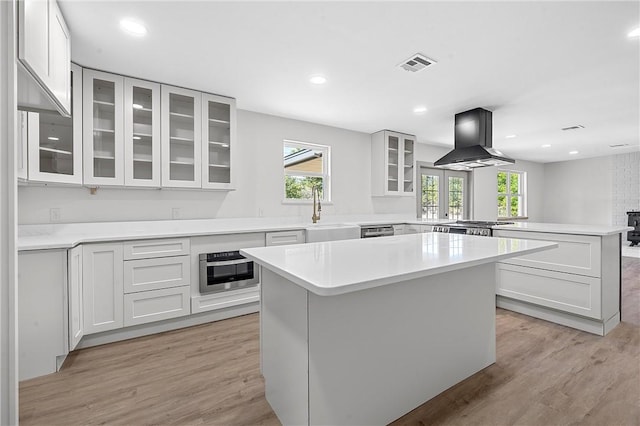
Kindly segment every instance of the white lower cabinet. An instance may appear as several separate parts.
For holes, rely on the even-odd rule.
[[[178,257],[158,258],[124,261],[124,294],[129,293],[183,286],[190,284],[190,275],[189,256],[176,256]]]
[[[83,265],[82,260],[83,249],[81,245],[72,249],[68,250],[68,288],[69,310],[69,351],[74,350],[82,338],[84,334],[83,301],[82,272]]]
[[[130,326],[174,318],[190,314],[190,290],[189,285],[185,286],[132,293],[124,295],[124,326]]]
[[[123,327],[123,243],[108,243],[106,244],[88,244],[83,246],[83,273],[82,277],[84,320],[84,333],[89,334],[112,330]]]
[[[273,246],[295,244],[301,244],[305,242],[305,234],[304,230],[294,230],[292,231],[284,231],[270,232],[266,233],[265,238],[265,246]]]

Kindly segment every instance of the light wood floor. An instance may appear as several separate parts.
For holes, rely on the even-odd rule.
[[[200,326],[78,351],[71,354],[61,372],[20,383],[20,424],[25,425],[77,425],[100,424],[141,425],[160,424],[191,425],[268,425],[279,423],[264,397],[264,384],[259,372],[258,314],[254,314]],[[640,425],[640,259],[623,258],[623,322],[604,338],[499,309],[497,311],[497,362],[397,420],[395,425],[573,425]]]

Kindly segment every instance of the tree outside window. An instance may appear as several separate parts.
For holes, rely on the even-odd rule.
[[[497,174],[497,189],[498,217],[503,218],[525,217],[525,172],[507,171],[499,171]]]
[[[330,148],[326,146],[300,142],[285,140],[283,152],[284,176],[284,197],[285,201],[299,201],[312,200],[312,190],[314,187],[318,189],[320,199],[324,201],[330,201],[330,169],[329,164]]]

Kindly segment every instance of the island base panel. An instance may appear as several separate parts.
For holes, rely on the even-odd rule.
[[[263,364],[267,399],[283,424],[324,424],[341,425],[389,423],[459,382],[495,362],[495,265],[493,263],[335,296],[317,296],[264,268],[262,278],[263,310],[262,314]]]

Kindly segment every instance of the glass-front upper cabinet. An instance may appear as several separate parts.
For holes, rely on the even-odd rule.
[[[372,134],[372,196],[404,196],[415,195],[415,136],[385,130]]]
[[[123,99],[123,87],[124,77],[92,70],[84,69],[83,74],[83,89],[84,109],[83,113],[84,185],[124,185]]]
[[[28,181],[52,182],[75,184],[82,184],[83,175],[82,168],[82,87],[83,70],[79,66],[72,64],[70,77],[72,90],[71,118],[66,118],[54,113],[37,113],[29,112],[27,116]]]
[[[157,187],[161,186],[160,171],[160,84],[128,78],[124,78],[124,108],[125,186],[148,186]]]
[[[176,87],[162,85],[161,89],[162,101],[162,187],[201,187],[202,169],[201,157],[202,153],[201,136],[202,128],[201,113],[201,93]]]
[[[202,101],[203,110],[202,115],[202,156],[203,160],[202,173],[202,187],[216,189],[232,189],[232,157],[235,151],[236,112],[234,99],[206,94],[202,94]]]

